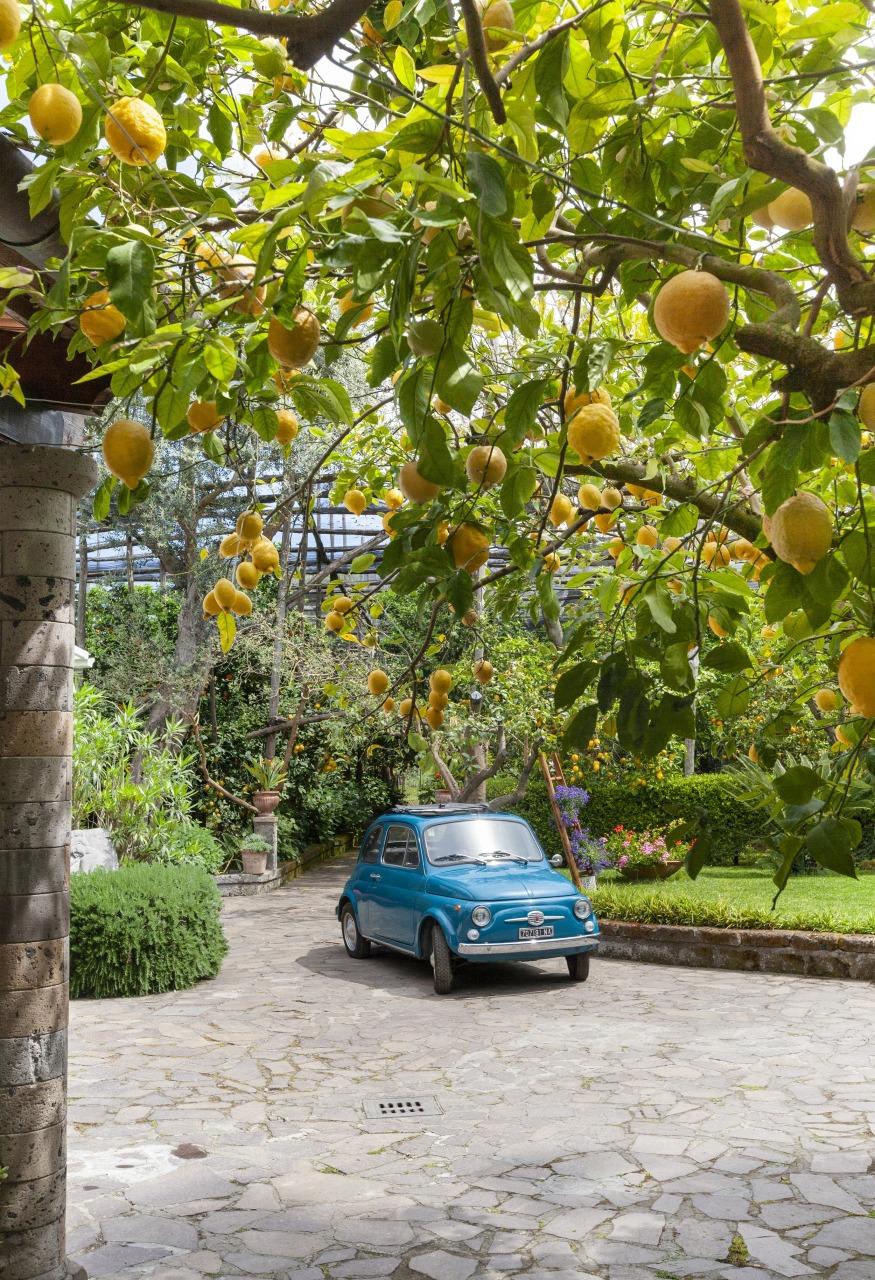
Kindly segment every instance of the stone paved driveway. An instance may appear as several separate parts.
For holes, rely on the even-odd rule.
[[[525,1275],[530,1280],[663,1280],[686,1277],[744,1280],[805,1276],[875,1280],[875,1058],[875,995],[867,984],[676,969],[596,959],[586,986],[569,984],[563,962],[477,969],[451,997],[435,997],[426,967],[385,952],[363,963],[346,959],[332,911],[346,867],[334,863],[268,898],[230,901],[225,910],[231,950],[219,980],[185,993],[139,1000],[77,1003],[73,1014],[70,1250],[92,1275],[184,1280],[235,1275],[331,1280],[361,1277],[449,1280]],[[441,1113],[386,1121],[365,1118],[368,1100],[435,1098]]]

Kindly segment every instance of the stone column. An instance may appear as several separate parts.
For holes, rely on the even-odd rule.
[[[65,1137],[68,988],[68,849],[71,823],[72,677],[76,500],[94,486],[98,470],[89,456],[55,446],[0,444],[0,1166],[8,1167],[8,1177],[0,1183],[0,1274],[6,1280],[59,1280],[65,1273]]]
[[[265,840],[269,847],[266,864],[266,870],[271,871],[277,870],[278,860],[277,820],[273,814],[255,816],[253,820],[254,833]]]

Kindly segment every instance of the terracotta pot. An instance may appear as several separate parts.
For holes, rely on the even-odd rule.
[[[261,791],[256,791],[253,796],[253,803],[258,811],[259,815],[267,815],[272,813],[277,807],[281,799],[281,792],[273,790],[265,790]]]
[[[267,855],[265,851],[244,851],[240,851],[244,874],[257,875],[261,875],[266,871]]]
[[[662,881],[674,875],[683,865],[683,860],[672,860],[664,863],[660,862],[648,865],[630,866],[620,869],[620,873],[625,880],[634,882],[649,881]]]

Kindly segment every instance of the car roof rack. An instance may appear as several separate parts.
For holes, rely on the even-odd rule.
[[[487,803],[466,803],[449,801],[430,804],[401,804],[392,806],[389,812],[417,816],[430,816],[457,813],[480,813],[489,811]]]

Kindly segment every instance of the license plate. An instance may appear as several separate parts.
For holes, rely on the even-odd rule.
[[[525,940],[551,938],[554,936],[554,926],[542,926],[540,927],[527,927],[519,929],[519,940]]]

